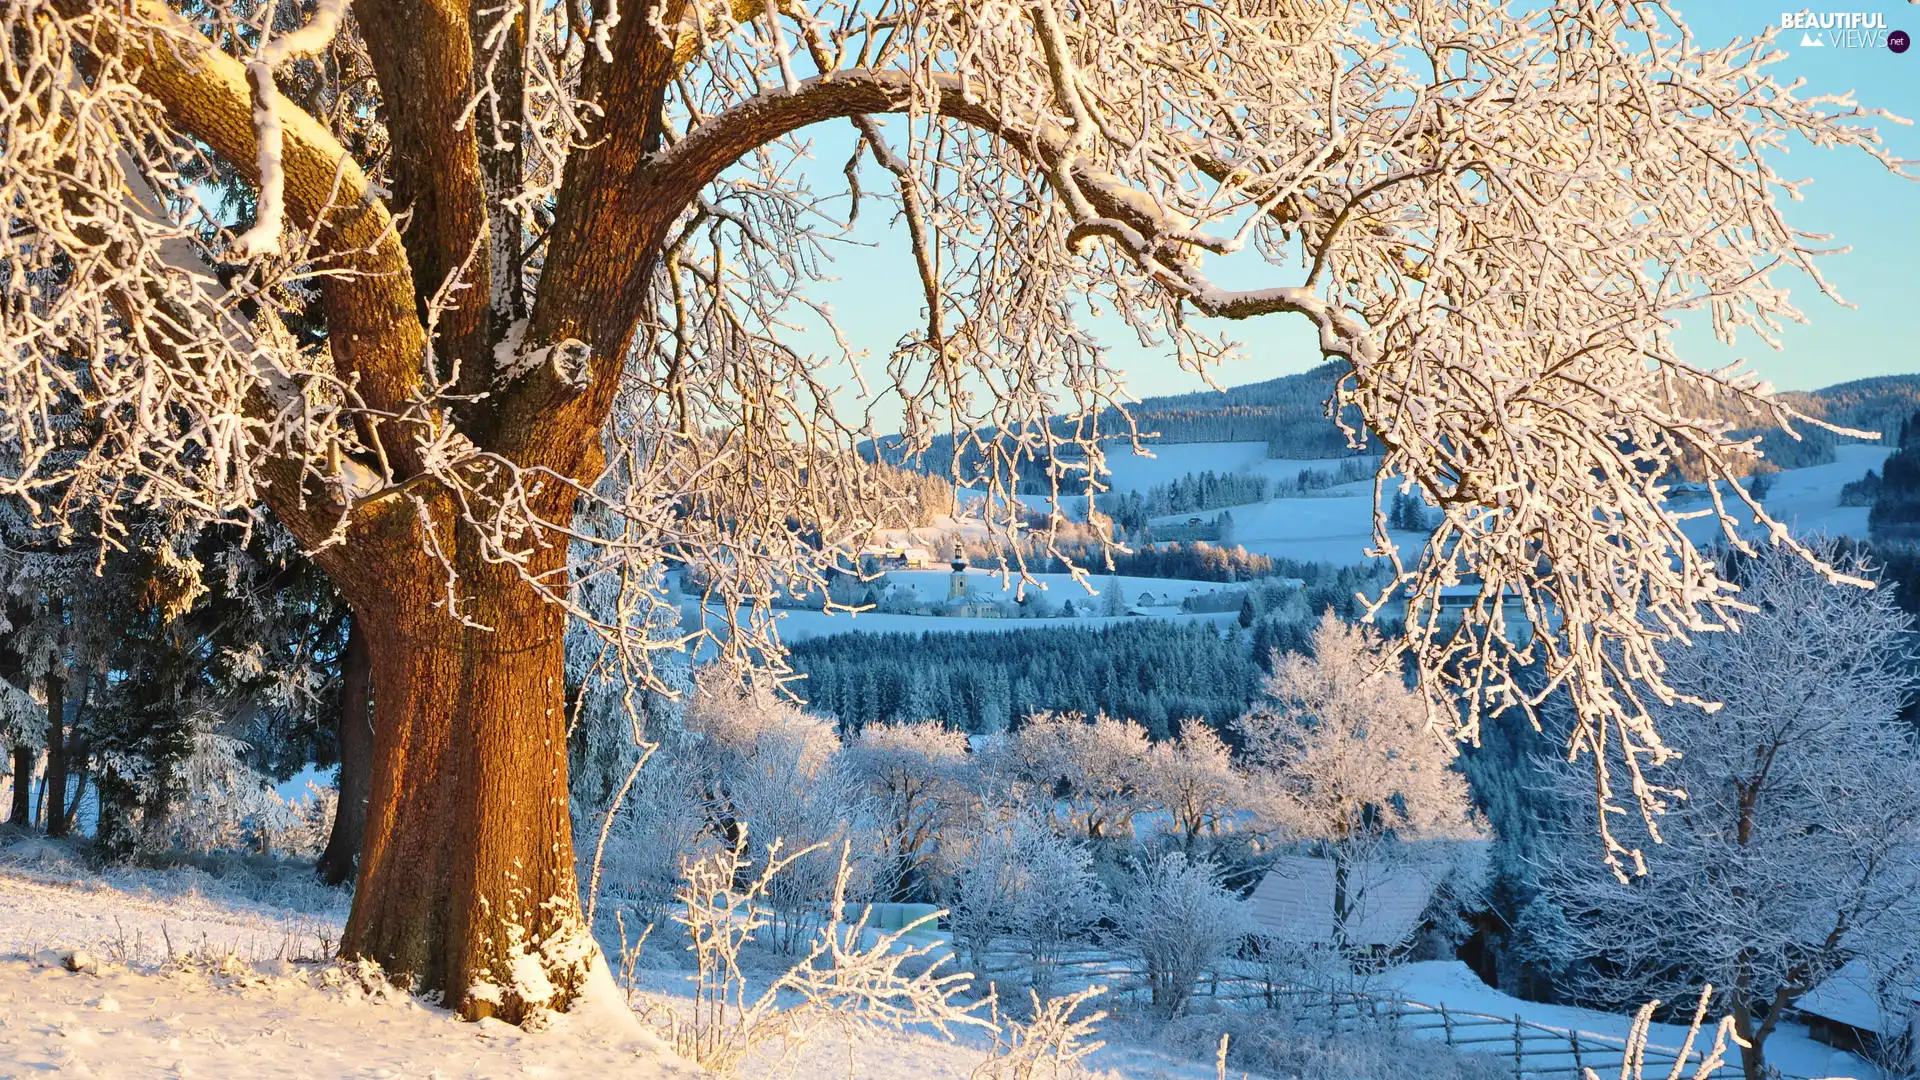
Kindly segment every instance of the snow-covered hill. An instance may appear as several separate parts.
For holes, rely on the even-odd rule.
[[[1867,537],[1868,507],[1841,507],[1837,500],[1844,484],[1860,479],[1868,469],[1879,470],[1895,448],[1877,444],[1850,444],[1837,447],[1835,462],[1776,473],[1762,502],[1767,511],[1800,536]],[[1691,520],[1684,525],[1689,536],[1699,543],[1716,538],[1721,530],[1711,517]],[[1728,507],[1750,529],[1752,518],[1743,508]],[[1691,508],[1709,508],[1711,503],[1699,498]]]

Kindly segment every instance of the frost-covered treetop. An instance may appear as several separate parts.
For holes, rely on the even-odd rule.
[[[844,221],[799,162],[804,127],[844,119],[891,183],[891,201],[925,297],[925,324],[895,343],[876,394],[897,400],[910,447],[944,427],[974,433],[1003,496],[1017,456],[1047,453],[1064,412],[1099,465],[1098,417],[1122,392],[1106,352],[1076,318],[1090,306],[1201,371],[1227,349],[1218,322],[1271,314],[1309,320],[1325,354],[1349,365],[1335,398],[1383,454],[1379,475],[1419,483],[1444,511],[1428,545],[1402,562],[1377,514],[1376,543],[1403,567],[1398,586],[1430,598],[1471,570],[1490,599],[1513,593],[1541,633],[1523,645],[1492,604],[1470,608],[1460,635],[1418,618],[1409,634],[1437,720],[1472,738],[1482,713],[1540,700],[1511,681],[1509,659],[1535,660],[1580,706],[1579,750],[1617,740],[1641,796],[1640,762],[1667,756],[1645,704],[1671,698],[1656,645],[1726,622],[1739,600],[1683,534],[1662,482],[1679,458],[1714,480],[1714,512],[1729,529],[1742,504],[1810,560],[1740,484],[1759,451],[1734,428],[1804,422],[1747,376],[1687,367],[1671,336],[1683,312],[1704,312],[1723,339],[1801,319],[1775,274],[1816,269],[1826,239],[1793,228],[1780,210],[1800,189],[1771,165],[1791,138],[1890,159],[1850,97],[1808,96],[1771,76],[1772,36],[1709,48],[1660,3],[1607,0],[1524,6],[1479,0],[1402,4],[1301,0],[639,0],[457,9],[450,44],[393,24],[391,5],[287,5],[19,0],[0,12],[9,45],[0,86],[0,200],[8,209],[0,362],[1,487],[46,520],[114,533],[124,504],[166,504],[185,522],[274,511],[310,548],[361,543],[394,508],[411,509],[447,577],[447,609],[467,619],[458,565],[508,566],[560,604],[585,577],[639,583],[667,555],[694,565],[728,610],[763,605],[784,578],[816,576],[885,518],[878,478],[851,453],[874,413],[838,390],[858,353],[801,354],[790,328],[832,314],[806,295]],[[252,228],[236,239],[207,216],[202,179],[211,172],[257,188]],[[575,612],[636,651],[660,647],[631,603]],[[314,305],[325,341],[304,348],[274,315]],[[543,553],[569,545],[585,555],[569,581]],[[222,258],[246,263],[226,287],[205,266]]]

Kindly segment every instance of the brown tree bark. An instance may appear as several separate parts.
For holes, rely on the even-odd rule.
[[[342,662],[342,699],[336,734],[339,760],[338,801],[329,840],[315,867],[326,884],[339,885],[352,877],[361,854],[371,788],[374,722],[371,687],[371,662],[366,635],[357,619],[351,621]]]
[[[33,776],[35,769],[37,754],[32,748],[17,744],[12,750],[12,798],[8,823],[22,827],[31,827],[33,806]]]
[[[426,555],[416,512],[402,503],[379,519],[368,544],[384,550],[378,561],[353,552],[354,567],[337,569],[367,643],[379,722],[373,733],[373,775],[355,900],[342,942],[342,954],[372,959],[419,990],[442,992],[444,1002],[470,1018],[497,1016],[516,1023],[536,1007],[565,1000],[586,973],[585,930],[579,912],[568,807],[562,609],[544,600],[513,568],[486,561],[467,530],[443,527],[437,532],[450,566]],[[561,994],[552,1000],[530,1000],[513,985],[513,960],[522,950],[547,954],[540,964]],[[565,548],[556,546],[536,557],[535,573],[563,568]],[[449,570],[457,574],[458,619],[445,610]]]

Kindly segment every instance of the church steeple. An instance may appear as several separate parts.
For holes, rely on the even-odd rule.
[[[968,591],[965,572],[969,565],[959,540],[955,539],[951,562],[952,572],[950,581],[948,601],[966,599]]]

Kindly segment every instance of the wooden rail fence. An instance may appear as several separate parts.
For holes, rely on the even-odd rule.
[[[1494,1058],[1509,1066],[1515,1080],[1582,1080],[1589,1068],[1604,1080],[1619,1078],[1626,1053],[1626,1038],[1534,1022],[1519,1015],[1505,1016],[1450,1008],[1391,996],[1273,985],[1256,976],[1221,972],[1198,982],[1194,997],[1232,1007],[1260,1007],[1329,1035],[1388,1029],[1442,1042],[1449,1047]],[[1089,952],[1063,958],[1059,966],[1061,983],[1105,982],[1118,997],[1138,1000],[1147,994],[1146,978],[1108,954]],[[1643,1050],[1643,1076],[1665,1078],[1682,1059],[1679,1047],[1650,1044]],[[1703,1031],[1686,1054],[1682,1077],[1691,1080],[1711,1047],[1711,1029]],[[1706,1075],[1713,1080],[1737,1080],[1741,1075],[1736,1049],[1730,1049],[1728,1060]],[[1808,1078],[1783,1075],[1780,1080],[1804,1080]]]

